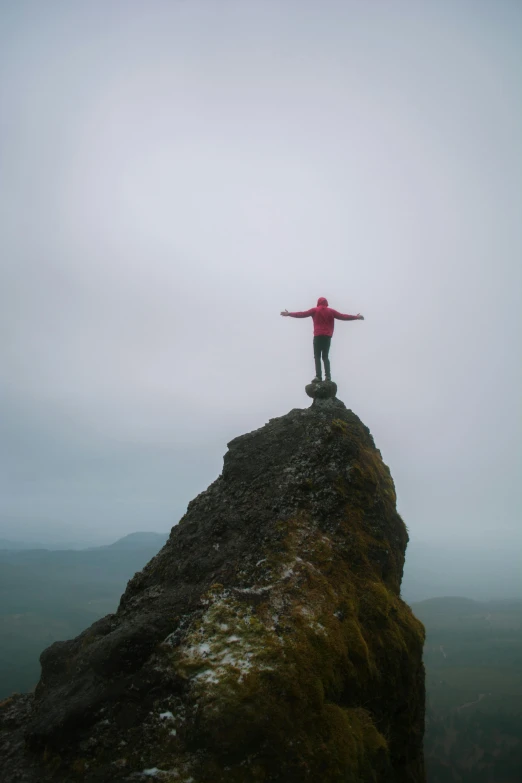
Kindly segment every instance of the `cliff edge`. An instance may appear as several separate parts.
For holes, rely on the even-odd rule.
[[[316,397],[310,409],[296,410],[230,442],[221,476],[193,501],[160,553],[130,581],[116,613],[105,617],[71,641],[55,643],[41,654],[42,676],[34,694],[14,696],[0,704],[0,781],[28,783],[77,780],[98,783],[155,779],[180,783],[368,783],[421,783],[425,780],[422,750],[424,713],[423,629],[399,594],[408,533],[397,511],[393,481],[367,428],[338,399]]]

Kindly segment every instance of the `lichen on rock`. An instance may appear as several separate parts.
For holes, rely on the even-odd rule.
[[[9,781],[19,772],[27,783],[50,780],[127,781],[154,778],[181,783],[313,782],[330,783],[421,783],[424,779],[422,748],[424,706],[423,629],[399,595],[408,532],[397,512],[394,484],[366,426],[335,397],[315,398],[310,409],[298,409],[230,442],[221,476],[191,503],[161,552],[129,582],[116,614],[100,620],[73,641],[56,643],[42,654],[42,678],[33,697],[20,697],[20,720],[15,701],[0,712],[0,748],[9,723],[18,744],[16,757],[7,753]]]

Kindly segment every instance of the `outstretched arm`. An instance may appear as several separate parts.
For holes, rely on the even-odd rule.
[[[316,308],[313,308],[307,311],[294,312],[290,312],[287,310],[281,312],[281,316],[288,316],[296,318],[302,318],[312,316]]]
[[[360,315],[362,314],[352,315],[339,313],[338,311],[331,309],[335,319],[350,321],[353,320],[364,320],[364,316]]]

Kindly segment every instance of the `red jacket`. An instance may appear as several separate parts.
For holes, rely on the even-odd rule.
[[[312,317],[314,325],[314,336],[332,336],[334,329],[334,319],[349,321],[352,320],[357,320],[357,316],[344,314],[340,313],[332,308],[328,307],[328,302],[324,297],[320,297],[317,302],[317,306],[307,311],[299,312],[290,312],[289,316],[297,318]]]

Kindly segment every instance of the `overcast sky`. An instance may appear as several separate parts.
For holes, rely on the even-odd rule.
[[[281,319],[280,309],[309,309],[321,295],[342,312],[365,314],[365,322],[337,323],[330,356],[339,396],[369,426],[395,479],[401,512],[413,538],[450,542],[472,537],[475,542],[508,541],[514,552],[520,544],[522,265],[522,5],[514,0],[139,0],[0,0],[0,232],[1,420],[0,537],[108,541],[135,530],[168,530],[182,515],[188,502],[218,476],[228,440],[308,402],[303,389],[314,373],[311,320]]]

